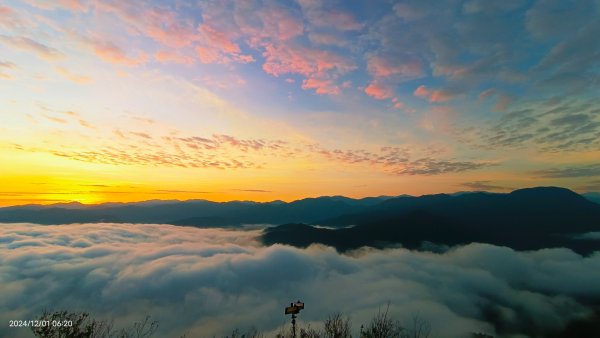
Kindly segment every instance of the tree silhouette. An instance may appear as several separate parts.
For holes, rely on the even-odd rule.
[[[144,320],[139,322],[135,322],[132,327],[128,329],[114,330],[112,321],[104,321],[92,319],[87,312],[70,312],[66,310],[51,312],[44,310],[42,314],[37,320],[49,324],[30,328],[36,337],[45,338],[148,338],[152,336],[158,327],[158,321],[152,320],[150,316],[146,316]]]
[[[231,334],[231,335],[223,337],[226,338],[264,338],[264,335],[260,333],[255,329],[252,329],[244,333],[243,333],[238,329],[234,329]]]
[[[324,338],[351,338],[350,327],[350,318],[346,317],[344,318],[340,312],[331,314],[325,321],[324,324]]]
[[[402,330],[403,330],[398,321],[394,321],[388,316],[389,306],[389,302],[386,309],[383,313],[380,308],[377,313],[372,319],[370,323],[365,330],[361,332],[361,338],[405,338],[401,336]]]

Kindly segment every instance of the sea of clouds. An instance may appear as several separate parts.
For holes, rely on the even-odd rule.
[[[361,324],[367,324],[372,316],[389,304],[389,312],[395,319],[408,323],[415,314],[430,321],[433,337],[464,337],[467,332],[483,332],[501,337],[542,336],[562,329],[568,321],[589,316],[593,311],[590,304],[600,301],[600,252],[584,257],[566,249],[548,249],[530,252],[518,252],[508,248],[482,244],[474,244],[453,248],[444,253],[422,252],[396,248],[383,250],[363,249],[343,255],[328,247],[314,246],[304,249],[280,245],[264,246],[259,241],[260,230],[203,229],[151,224],[80,224],[49,226],[27,224],[0,224],[0,337],[32,337],[28,328],[8,328],[9,320],[35,319],[44,309],[86,311],[98,319],[114,320],[115,327],[124,327],[149,315],[160,322],[156,337],[178,337],[186,332],[188,337],[210,337],[228,334],[235,328],[244,330],[252,327],[270,334],[289,324],[283,308],[292,301],[301,300],[307,304],[299,316],[299,324],[317,326],[328,314],[338,311],[350,315],[355,336]]]

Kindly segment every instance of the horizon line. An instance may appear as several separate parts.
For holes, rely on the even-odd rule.
[[[445,192],[416,195],[408,194],[386,195],[355,197],[351,197],[343,195],[326,195],[310,196],[288,200],[282,199],[275,199],[267,201],[260,201],[244,199],[235,199],[220,201],[196,198],[186,199],[146,199],[134,201],[111,201],[96,203],[86,203],[75,200],[53,200],[53,203],[30,203],[6,205],[0,205],[0,209],[12,207],[37,206],[81,205],[82,206],[99,206],[109,204],[119,204],[123,205],[140,204],[150,202],[166,202],[181,203],[197,201],[202,201],[214,203],[230,203],[234,202],[249,203],[266,204],[278,202],[288,203],[287,204],[309,199],[326,198],[333,198],[338,197],[356,200],[371,198],[389,198],[387,199],[402,197],[418,197],[438,195],[453,195],[465,193],[509,194],[516,191],[521,190],[540,188],[556,188],[565,189],[582,196],[586,194],[600,193],[596,191],[578,192],[570,188],[558,186],[530,186],[532,187],[516,188],[500,192],[484,190],[460,190],[452,192]],[[31,201],[37,199],[26,199]]]

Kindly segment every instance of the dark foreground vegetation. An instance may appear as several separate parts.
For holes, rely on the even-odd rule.
[[[88,313],[82,312],[71,312],[64,310],[50,313],[46,311],[38,318],[40,322],[45,322],[50,324],[31,328],[36,337],[47,338],[148,338],[152,336],[158,327],[158,321],[152,320],[150,316],[146,316],[144,320],[134,323],[131,327],[127,328],[115,329],[112,321],[98,320],[91,318]]]
[[[34,335],[41,338],[148,338],[153,337],[158,327],[158,321],[153,320],[147,315],[144,320],[136,322],[129,328],[116,329],[111,321],[99,320],[91,318],[88,313],[82,312],[57,311],[52,313],[45,311],[38,319],[43,321],[69,322],[73,324],[57,326],[52,325],[32,328]],[[391,318],[386,307],[384,311],[379,311],[367,325],[361,326],[360,338],[431,338],[431,327],[428,321],[416,315],[405,325]],[[352,338],[350,318],[339,313],[334,313],[324,320],[321,328],[313,328],[309,325],[305,327],[298,325],[296,333],[296,338]],[[254,329],[247,331],[241,331],[237,329],[222,338],[266,338],[267,336]],[[290,338],[294,337],[291,326],[280,329],[274,338]],[[189,332],[179,338],[205,337],[200,332]]]
[[[148,316],[128,327],[119,329],[115,328],[112,321],[93,319],[88,313],[63,311],[50,312],[46,311],[37,319],[47,321],[72,322],[72,326],[51,326],[31,328],[35,337],[46,338],[155,338],[160,323]],[[415,315],[403,322],[394,319],[389,316],[388,307],[384,310],[379,310],[368,323],[361,325],[358,338],[425,338],[444,337],[443,328],[432,328],[429,321],[419,315]],[[296,338],[352,338],[350,317],[335,313],[328,316],[319,327],[314,328],[309,325],[298,323]],[[597,337],[600,330],[600,310],[596,310],[591,316],[571,321],[560,332],[528,335],[524,336],[555,338],[572,338]],[[231,333],[220,338],[266,338],[271,337],[254,329],[243,331],[235,328]],[[292,326],[288,324],[280,329],[274,338],[293,338]],[[479,332],[472,332],[464,338],[494,338],[494,336]],[[177,338],[187,338],[206,337],[202,332],[189,332]]]

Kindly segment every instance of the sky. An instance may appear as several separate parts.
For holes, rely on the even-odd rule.
[[[73,201],[88,203],[166,199],[253,200],[257,201],[288,200],[324,195],[369,196],[411,194],[415,195],[470,190],[504,191],[533,186],[563,186],[579,192],[600,191],[600,43],[600,0],[420,1],[335,1],[309,0],[285,1],[194,1],[8,0],[0,3],[0,205]]]

